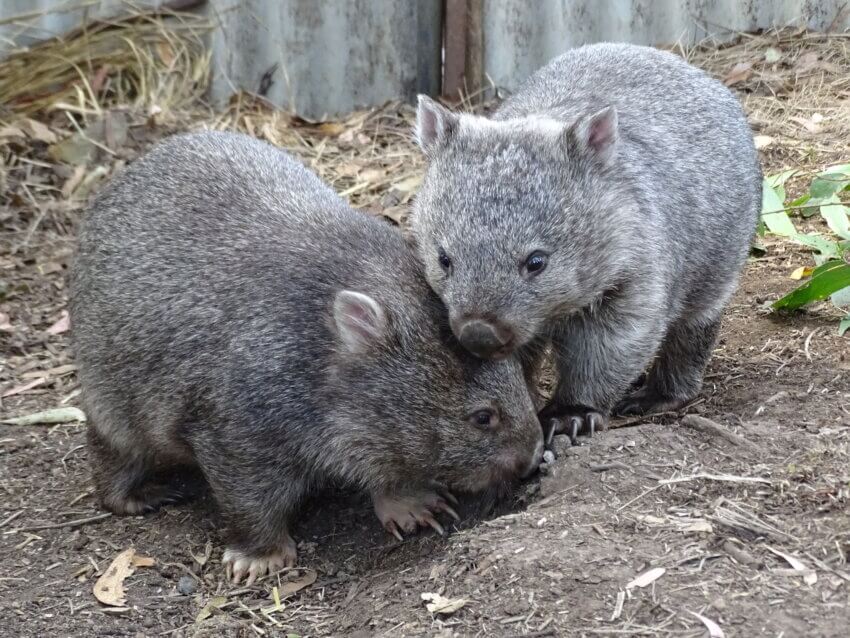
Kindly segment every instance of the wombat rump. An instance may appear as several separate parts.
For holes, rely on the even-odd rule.
[[[424,280],[419,263],[397,231],[384,222],[351,209],[312,173],[274,147],[239,134],[205,133],[173,137],[130,166],[95,199],[82,224],[71,288],[71,321],[96,486],[104,508],[119,514],[141,514],[183,495],[172,478],[186,468],[201,469],[232,536],[223,560],[236,581],[295,563],[296,547],[290,533],[298,504],[311,488],[329,480],[350,483],[370,492],[379,520],[396,536],[426,524],[441,531],[437,513],[453,514],[450,490],[477,491],[531,472],[541,462],[542,436],[520,366],[516,361],[482,362],[453,342],[443,307]]]
[[[425,97],[419,99],[417,138],[429,162],[426,176],[415,203],[411,226],[431,285],[448,307],[452,329],[466,349],[483,358],[499,358],[516,351],[538,352],[540,343],[553,345],[559,378],[551,401],[540,416],[555,417],[572,434],[604,425],[609,412],[642,413],[675,409],[692,400],[701,389],[703,371],[715,343],[722,312],[733,292],[749,249],[761,203],[761,176],[751,133],[737,99],[721,84],[671,53],[635,45],[601,44],[572,49],[537,72],[489,118],[452,113]]]

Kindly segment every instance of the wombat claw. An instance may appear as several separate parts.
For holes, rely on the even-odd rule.
[[[560,416],[546,419],[544,423],[544,438],[547,449],[551,449],[551,444],[556,434],[567,434],[573,446],[580,445],[578,437],[581,433],[591,437],[595,432],[605,430],[607,426],[607,418],[595,410],[587,410],[576,413],[571,411]]]
[[[281,549],[275,552],[263,555],[255,555],[231,548],[227,548],[221,561],[225,566],[228,579],[234,584],[238,584],[246,576],[245,586],[250,586],[258,579],[268,574],[272,574],[286,567],[295,567],[297,558],[297,554],[294,540],[290,537],[286,539]]]
[[[400,541],[404,540],[402,532],[412,533],[420,526],[429,526],[442,536],[446,531],[434,516],[440,512],[445,512],[459,522],[460,518],[449,502],[457,505],[456,498],[443,488],[438,490],[399,495],[379,494],[373,494],[373,501],[375,512],[386,531],[391,534]]]

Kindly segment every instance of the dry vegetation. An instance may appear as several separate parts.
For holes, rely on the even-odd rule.
[[[626,422],[579,448],[560,442],[560,457],[538,481],[524,487],[502,516],[484,516],[468,503],[466,521],[444,540],[428,534],[399,543],[385,536],[357,495],[324,494],[309,507],[297,535],[305,567],[235,591],[220,579],[221,540],[207,500],[140,518],[114,518],[98,510],[89,485],[83,429],[78,423],[0,426],[0,635],[372,635],[846,636],[850,622],[850,347],[836,333],[828,305],[779,321],[763,307],[794,285],[786,276],[810,258],[800,247],[768,239],[765,254],[751,262],[725,323],[702,398],[681,415]],[[88,197],[116,170],[168,133],[199,128],[239,129],[295,153],[356,206],[401,223],[421,175],[422,161],[411,140],[412,109],[396,103],[318,124],[275,110],[256,97],[240,93],[220,112],[200,103],[210,61],[198,40],[209,25],[192,16],[138,16],[82,31],[0,62],[0,417],[5,418],[73,405],[78,390],[67,344],[65,278],[75,229]],[[850,158],[850,39],[795,30],[740,37],[734,45],[706,45],[686,52],[687,57],[739,90],[756,133],[767,173],[795,166],[810,172]],[[98,578],[111,579],[96,597]]]

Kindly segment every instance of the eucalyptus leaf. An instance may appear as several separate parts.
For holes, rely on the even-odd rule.
[[[845,288],[850,286],[850,266],[841,260],[832,260],[816,269],[811,279],[774,303],[772,308],[779,309],[794,310],[814,301],[822,300]]]
[[[797,233],[790,238],[795,242],[813,249],[817,251],[820,255],[826,259],[840,259],[840,254],[839,245],[834,241],[830,240],[816,233],[804,234]]]
[[[846,240],[850,240],[850,217],[848,217],[848,208],[842,204],[837,195],[833,194],[820,208],[821,215],[825,220],[833,233]]]
[[[766,178],[763,182],[763,201],[761,218],[770,233],[782,236],[791,237],[797,234],[796,229],[784,209],[784,204],[783,199],[770,184]]]
[[[86,422],[86,415],[80,409],[73,407],[64,407],[60,408],[51,409],[14,418],[4,419],[1,422],[12,425],[26,425],[57,424],[73,422]]]
[[[841,321],[839,325],[839,336],[843,336],[848,329],[850,329],[850,314],[846,315]]]

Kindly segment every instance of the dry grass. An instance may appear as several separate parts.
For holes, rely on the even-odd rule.
[[[770,172],[789,167],[814,170],[847,158],[847,146],[836,141],[850,139],[850,38],[845,34],[824,34],[795,29],[785,29],[758,35],[741,34],[734,44],[717,46],[709,41],[684,53],[691,62],[715,75],[739,92],[753,128],[758,135],[764,161]]]
[[[62,109],[77,114],[99,114],[107,104],[119,104],[147,110],[152,108],[171,110],[188,108],[200,98],[208,85],[209,57],[201,37],[213,27],[209,20],[190,14],[172,12],[157,14],[135,12],[125,17],[89,23],[65,36],[54,38],[36,46],[15,51],[0,63],[0,103],[9,113],[29,115]]]

